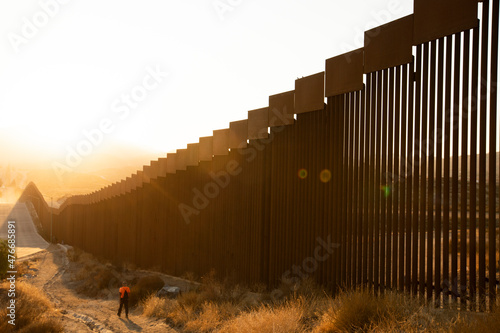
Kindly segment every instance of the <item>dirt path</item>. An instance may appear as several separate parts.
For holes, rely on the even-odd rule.
[[[52,244],[45,250],[22,260],[37,260],[38,271],[34,277],[26,280],[45,292],[58,311],[59,318],[64,326],[65,332],[178,332],[161,321],[142,316],[139,309],[132,310],[129,314],[129,320],[125,319],[123,313],[121,318],[117,317],[118,298],[108,297],[108,299],[91,299],[78,294],[71,288],[72,281],[69,270],[72,269],[63,246]]]

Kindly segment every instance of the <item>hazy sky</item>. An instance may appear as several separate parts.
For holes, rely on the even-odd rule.
[[[192,0],[188,1],[154,0],[40,0],[1,0],[0,5],[0,140],[10,140],[0,144],[10,146],[19,153],[30,155],[35,151],[43,154],[50,161],[64,161],[70,149],[96,153],[104,145],[122,141],[161,152],[185,147],[187,143],[198,142],[199,137],[212,135],[213,130],[228,127],[229,122],[247,118],[247,111],[267,106],[268,96],[294,89],[294,79],[323,71],[325,59],[362,46],[363,31],[412,13],[413,0],[270,0]],[[93,140],[92,147],[81,143]],[[2,156],[3,162],[8,162],[9,156]]]

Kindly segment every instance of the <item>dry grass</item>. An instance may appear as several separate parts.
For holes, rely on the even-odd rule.
[[[18,261],[16,267],[17,274],[21,277],[25,275],[30,274],[32,273],[31,268],[34,266],[34,262],[33,262],[29,260],[24,260],[26,261]]]
[[[323,315],[315,331],[318,332],[345,332],[368,331],[388,321],[402,321],[414,313],[419,309],[419,304],[415,301],[398,293],[388,293],[377,297],[366,291],[358,290],[356,291],[346,292],[342,293],[337,297],[331,301],[331,305]]]
[[[234,304],[230,302],[216,303],[208,302],[203,304],[199,313],[193,320],[186,322],[184,329],[187,332],[211,332],[221,326],[221,324],[235,317],[240,312],[240,308]]]
[[[54,333],[63,332],[63,329],[62,324],[51,319],[43,318],[41,319],[33,322],[19,331],[21,333]]]
[[[456,322],[451,331],[454,333],[467,333],[471,332],[478,333],[483,333],[500,332],[500,307],[497,306],[491,313],[484,314],[464,315],[460,318]]]
[[[242,311],[250,309],[259,304],[252,293],[246,288],[236,283],[231,279],[226,279],[222,281],[218,280],[214,272],[212,272],[202,278],[203,282],[197,290],[188,292],[180,295],[177,299],[177,306],[168,314],[168,321],[177,327],[184,327],[189,331],[193,331],[208,332],[212,329],[219,326],[221,322],[229,319],[237,315]]]
[[[16,282],[16,316],[15,320],[16,326],[16,331],[25,332],[63,332],[62,324],[55,320],[48,317],[54,314],[54,310],[50,302],[45,296],[43,292],[30,284],[20,281]],[[0,286],[1,306],[0,316],[2,319],[0,322],[0,332],[13,332],[13,326],[7,322],[7,302],[10,300],[7,298],[8,284],[5,283]]]
[[[203,282],[201,286],[195,291],[191,291],[180,294],[176,300],[159,299],[157,296],[149,296],[143,303],[143,315],[164,318],[165,318],[170,325],[182,329],[187,332],[210,332],[217,328],[224,322],[236,316],[243,311],[250,309],[260,304],[255,294],[250,293],[248,289],[234,283],[229,279],[222,281],[217,280],[213,272],[202,278]]]
[[[198,290],[181,294],[177,300],[163,299],[150,295],[143,303],[143,315],[166,319],[167,323],[183,332],[309,332],[313,333],[328,332],[467,332],[500,332],[500,310],[485,314],[478,314],[439,309],[421,303],[416,299],[408,295],[390,291],[377,296],[370,292],[361,290],[347,291],[342,292],[335,297],[329,297],[312,282],[305,282],[296,288],[280,287],[282,298],[277,300],[268,294],[249,300],[249,291],[236,284],[218,281],[211,275],[204,278],[204,282]]]
[[[286,333],[301,332],[305,331],[305,327],[303,323],[304,315],[304,304],[299,300],[292,300],[278,306],[264,305],[257,309],[243,313],[237,317],[230,320],[223,324],[219,332],[224,333],[238,332],[247,333]]]
[[[141,303],[143,310],[143,315],[150,317],[161,318],[166,319],[169,313],[173,310],[177,303],[177,301],[166,298],[160,298],[152,294],[151,294],[142,301]]]

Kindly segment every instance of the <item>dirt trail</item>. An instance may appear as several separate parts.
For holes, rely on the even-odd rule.
[[[43,290],[57,309],[65,331],[66,332],[177,332],[162,321],[142,316],[139,309],[131,310],[128,320],[124,318],[124,313],[120,319],[117,315],[118,304],[118,291],[115,298],[111,296],[104,299],[93,299],[77,294],[71,287],[70,265],[64,246],[52,244],[45,250],[22,260],[37,260],[38,270],[34,276],[26,281]]]

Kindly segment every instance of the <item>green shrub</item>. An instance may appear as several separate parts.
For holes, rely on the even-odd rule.
[[[9,260],[8,262],[9,249],[7,240],[0,240],[0,279],[2,279],[5,277],[6,273],[9,269]]]

